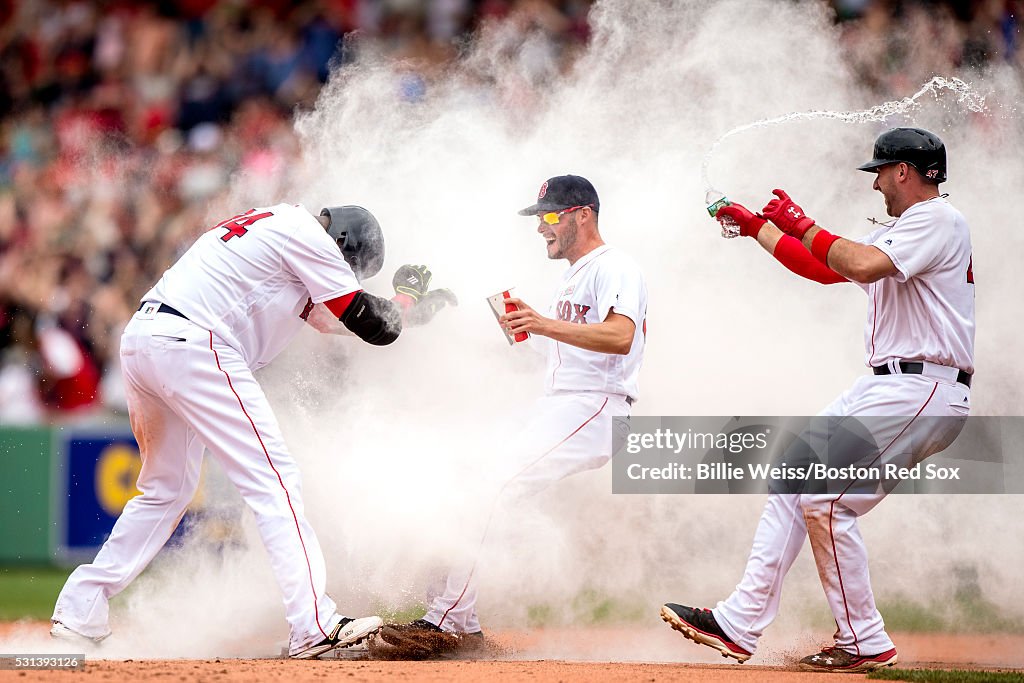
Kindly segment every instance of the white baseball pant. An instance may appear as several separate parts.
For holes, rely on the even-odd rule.
[[[878,654],[894,647],[876,607],[870,583],[866,548],[856,518],[872,509],[887,494],[881,490],[875,493],[812,495],[770,493],[759,522],[745,572],[734,592],[712,610],[717,623],[739,646],[752,653],[761,634],[777,615],[784,578],[809,537],[822,586],[837,624],[835,646],[863,657]],[[874,416],[868,421],[881,451],[878,463],[907,467],[949,446],[960,432],[968,414],[970,389],[955,382],[956,371],[939,376],[911,375],[863,376],[818,415],[825,416]],[[927,418],[950,418],[938,422]]]
[[[556,481],[577,473],[602,467],[611,459],[613,417],[630,415],[630,407],[623,395],[596,392],[548,394],[535,402],[529,420],[502,463],[507,470],[489,514],[480,544],[482,548],[492,521],[507,522],[521,501],[543,490]],[[448,575],[428,592],[428,611],[424,618],[447,632],[472,633],[481,630],[475,607],[478,595],[474,574],[477,568],[475,560],[449,571]]]
[[[142,494],[129,501],[93,562],[75,569],[59,595],[53,618],[85,636],[100,637],[109,634],[108,601],[142,572],[173,533],[198,487],[204,446],[209,449],[252,510],[284,599],[292,653],[324,639],[340,619],[334,602],[325,592],[325,563],[316,535],[304,516],[299,471],[285,444],[266,397],[241,355],[208,331],[174,314],[136,314],[127,326],[121,341],[121,362],[126,385],[132,429],[138,443],[143,463],[137,485]]]

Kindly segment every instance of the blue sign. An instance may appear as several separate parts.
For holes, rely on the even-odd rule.
[[[70,433],[64,443],[64,478],[65,507],[64,526],[60,545],[65,553],[75,554],[82,553],[93,554],[109,535],[114,523],[129,500],[139,493],[135,485],[142,465],[137,445],[131,433],[108,432],[91,435]]]
[[[142,463],[137,444],[127,425],[116,425],[109,427],[61,428],[56,434],[56,456],[53,517],[56,521],[54,554],[57,560],[70,564],[90,561],[109,536],[114,524],[129,500],[140,493],[136,486]],[[189,510],[173,533],[168,544],[174,546],[182,543],[196,515]]]

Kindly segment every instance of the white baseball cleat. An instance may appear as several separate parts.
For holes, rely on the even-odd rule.
[[[359,644],[380,631],[383,625],[382,619],[376,615],[368,617],[352,619],[343,617],[338,624],[325,639],[306,648],[290,654],[292,659],[314,659],[327,652],[336,648],[343,648]]]
[[[60,621],[51,621],[51,625],[50,634],[52,638],[89,645],[96,645],[108,637],[111,633],[98,637],[92,637],[84,635],[68,627]]]

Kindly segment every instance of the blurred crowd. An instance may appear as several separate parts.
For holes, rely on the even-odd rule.
[[[0,0],[0,319],[0,425],[85,419],[125,410],[117,354],[120,331],[138,305],[140,295],[202,230],[213,206],[230,216],[229,193],[243,182],[251,195],[277,200],[283,170],[298,158],[299,144],[291,124],[294,112],[311,106],[332,68],[352,61],[363,48],[416,67],[395,93],[396,99],[417,102],[452,61],[461,59],[469,36],[490,20],[512,21],[523,34],[543,32],[550,47],[544,56],[564,71],[587,42],[590,0],[243,0],[183,0],[148,3],[129,0]],[[882,96],[905,95],[935,74],[1021,61],[1019,19],[1024,0],[833,0],[831,6],[852,66],[865,85]]]
[[[1020,70],[1024,63],[1021,47],[1021,22],[1024,17],[1024,0],[833,0],[832,5],[839,23],[841,39],[850,63],[859,79],[876,93],[886,97],[911,93],[933,76],[954,73],[961,69],[984,70],[996,64],[1009,64]]]

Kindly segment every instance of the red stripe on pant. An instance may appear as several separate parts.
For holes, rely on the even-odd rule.
[[[234,389],[229,375],[221,366],[218,353],[213,347],[213,335],[210,331],[210,349],[214,355],[218,370],[223,373],[231,391],[235,396],[243,413],[250,423],[271,468],[277,478],[284,493],[295,524],[296,529],[306,562],[309,579],[314,602],[313,608],[318,628],[325,639],[329,637],[319,621],[318,602],[308,554],[297,517],[287,489],[280,474],[274,465],[254,422],[246,410],[240,397]]]
[[[830,505],[829,518],[829,530],[841,593],[848,624],[854,639],[854,644],[856,648],[856,654],[860,656],[860,648],[856,633],[852,626],[852,621],[850,615],[836,547],[833,528],[833,516],[834,506],[850,488],[855,482],[851,482]],[[873,466],[909,427],[923,411],[934,395],[938,386],[936,382],[928,398],[914,416],[905,426],[868,466]]]
[[[494,507],[501,496],[506,487],[524,472],[539,462],[575,435],[600,414],[606,406],[608,401],[607,396],[598,411],[591,416],[568,435],[518,472],[503,484],[496,497],[486,524],[481,544],[482,546],[494,513]],[[451,610],[455,608],[464,596],[475,571],[475,561],[461,593],[454,603],[446,610],[438,624],[439,629],[444,622]]]

